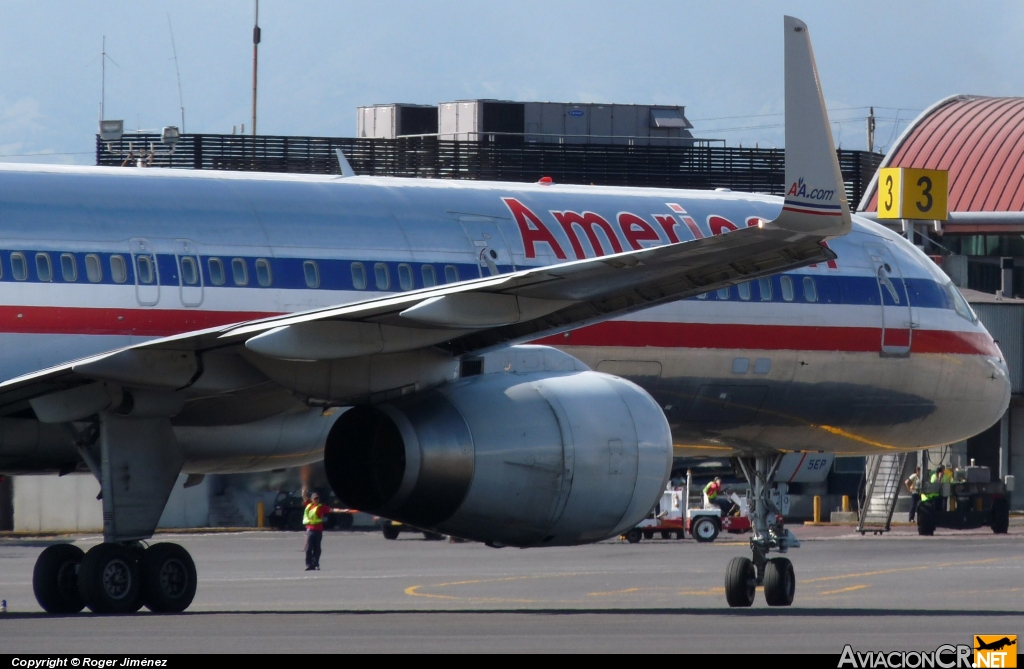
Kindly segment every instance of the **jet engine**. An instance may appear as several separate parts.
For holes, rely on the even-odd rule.
[[[382,404],[353,407],[338,419],[327,436],[324,459],[327,476],[336,494],[348,506],[415,526],[499,546],[567,545],[593,542],[621,533],[639,522],[657,502],[669,478],[672,454],[670,430],[661,408],[645,391],[624,379],[590,370],[579,361],[551,348],[519,345],[484,360],[484,373]]]

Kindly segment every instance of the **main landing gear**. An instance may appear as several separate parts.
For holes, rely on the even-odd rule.
[[[197,577],[195,565],[189,553],[179,545],[171,543],[157,543],[146,548],[134,543],[102,543],[85,552],[72,544],[56,544],[45,549],[37,560],[33,575],[33,589],[40,606],[49,613],[62,614],[77,613],[87,606],[94,613],[120,614],[136,612],[143,606],[156,613],[171,613],[184,611],[192,602],[196,591]]]
[[[751,489],[749,513],[753,534],[750,540],[752,559],[737,556],[728,563],[725,578],[726,599],[730,607],[750,607],[754,602],[757,586],[762,584],[766,601],[769,606],[790,606],[795,594],[795,573],[791,562],[785,557],[768,558],[769,551],[773,549],[780,553],[800,545],[795,536],[783,527],[783,516],[788,504],[784,486],[772,487],[774,477],[783,456],[779,454],[774,456],[739,459],[739,464]]]
[[[74,614],[87,607],[95,613],[114,614],[132,613],[144,606],[158,613],[182,612],[190,605],[196,593],[197,575],[194,561],[183,547],[170,543],[157,543],[145,548],[141,541],[152,536],[183,464],[183,456],[168,417],[134,417],[102,412],[85,428],[69,425],[83,459],[100,483],[103,508],[104,542],[85,552],[70,544],[53,545],[44,550],[37,560],[33,575],[33,589],[39,604],[49,613]]]

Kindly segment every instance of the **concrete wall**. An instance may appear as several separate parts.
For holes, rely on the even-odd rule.
[[[1011,495],[1011,509],[1018,510],[1024,510],[1024,406],[1014,406],[1017,402],[1011,403],[1010,414],[1010,455],[1009,459],[1010,473],[1014,475],[1017,488]]]
[[[14,476],[14,529],[20,531],[49,531],[102,532],[102,502],[96,499],[100,489],[94,477],[87,474],[74,474],[61,477],[52,475]],[[183,474],[178,479],[158,526],[163,528],[204,527],[208,525],[209,511],[209,489],[206,481],[186,490],[181,487],[185,479]]]

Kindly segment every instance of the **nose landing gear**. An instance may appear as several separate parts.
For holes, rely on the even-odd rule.
[[[46,548],[37,560],[33,575],[33,588],[39,605],[49,613],[77,613],[87,606],[93,613],[110,614],[132,613],[144,606],[156,613],[182,612],[192,603],[196,590],[196,569],[191,556],[179,545],[168,543],[155,544],[144,550],[138,543],[110,543],[98,544],[85,553],[72,544],[60,544]]]
[[[774,477],[782,458],[781,453],[773,456],[739,459],[739,464],[751,489],[749,513],[753,534],[750,540],[752,559],[737,557],[731,560],[726,570],[725,581],[726,598],[730,607],[748,607],[753,604],[758,584],[763,586],[766,603],[770,606],[788,606],[792,604],[795,593],[795,574],[791,561],[782,557],[771,559],[767,556],[772,549],[784,554],[790,547],[799,547],[799,540],[783,526],[783,507],[786,506],[784,491],[772,488]]]

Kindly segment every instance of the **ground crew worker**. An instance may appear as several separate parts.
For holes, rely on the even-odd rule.
[[[720,477],[715,477],[712,481],[707,484],[703,490],[704,495],[708,502],[721,508],[723,517],[727,515],[732,507],[732,502],[727,499],[722,494],[722,489]]]
[[[308,496],[303,492],[303,498],[306,503],[303,515],[303,522],[306,529],[306,571],[320,570],[319,562],[321,554],[321,545],[323,533],[323,518],[329,513],[336,510],[321,504],[319,494],[315,492]]]
[[[944,502],[945,498],[941,497],[940,493],[937,489],[936,491],[921,494],[921,504],[929,503],[935,510],[944,510]],[[941,484],[943,480],[945,468],[940,464],[930,478],[930,483],[935,484]]]
[[[914,522],[916,511],[920,501],[921,496],[919,492],[921,478],[920,477],[921,469],[918,465],[910,476],[906,479],[904,483],[911,494],[911,505],[909,513],[908,522]]]

